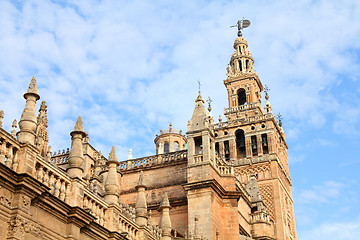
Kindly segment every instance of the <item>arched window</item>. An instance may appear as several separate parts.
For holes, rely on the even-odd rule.
[[[164,147],[164,153],[169,153],[169,143],[167,142],[165,142]]]
[[[237,91],[238,101],[238,105],[244,105],[246,102],[246,96],[245,89],[241,88]]]
[[[240,158],[245,157],[246,155],[246,151],[245,140],[244,131],[240,129],[235,132],[236,140],[237,157]]]
[[[179,151],[179,143],[178,142],[174,142],[173,145],[173,152],[178,151]]]
[[[267,154],[269,153],[268,148],[269,150],[268,145],[267,135],[266,133],[261,135],[262,140],[263,154]]]

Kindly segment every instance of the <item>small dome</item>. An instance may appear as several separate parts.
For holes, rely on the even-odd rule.
[[[234,48],[237,48],[235,47],[241,44],[246,44],[244,45],[248,46],[248,44],[244,37],[240,36],[241,37],[236,38],[234,44]]]

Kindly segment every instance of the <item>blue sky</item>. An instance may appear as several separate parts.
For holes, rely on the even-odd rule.
[[[135,158],[156,153],[153,140],[160,129],[166,129],[171,121],[174,128],[186,131],[187,122],[191,117],[197,92],[197,79],[202,81],[202,96],[213,98],[213,114],[216,119],[227,105],[227,93],[223,83],[237,29],[228,28],[243,17],[251,20],[251,26],[243,32],[255,60],[254,67],[264,85],[268,85],[270,89],[270,100],[275,113],[281,112],[289,149],[289,158],[295,204],[295,215],[299,239],[358,239],[360,232],[359,182],[360,110],[360,65],[360,1],[354,1],[180,1],[31,1],[0,1],[0,107],[5,113],[3,128],[10,131],[13,118],[19,120],[25,102],[22,96],[26,90],[32,75],[36,76],[41,100],[47,101],[48,109],[50,143],[54,150],[70,147],[70,132],[73,128],[78,115],[82,116],[85,129],[89,134],[91,144],[108,156],[112,145],[116,146],[119,159],[126,159],[128,150],[132,149]]]

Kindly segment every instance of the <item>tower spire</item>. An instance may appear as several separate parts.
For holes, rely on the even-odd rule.
[[[168,197],[167,193],[165,193],[162,200],[160,204],[159,211],[161,211],[160,223],[160,227],[162,231],[162,237],[159,239],[162,240],[171,240],[171,227],[172,229],[171,222],[169,212],[171,208]]]
[[[137,190],[138,191],[137,196],[135,208],[136,210],[136,224],[137,222],[140,226],[144,226],[148,223],[147,222],[148,219],[146,215],[147,213],[147,206],[145,190],[146,190],[146,184],[145,186],[143,171],[141,171],[139,176],[139,180],[137,186],[135,187]]]

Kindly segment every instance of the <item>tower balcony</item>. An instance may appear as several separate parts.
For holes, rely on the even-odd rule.
[[[261,108],[261,103],[259,102],[255,102],[257,103],[252,103],[236,106],[228,108],[224,108],[224,113],[225,115],[238,112],[241,111],[243,111],[257,108]]]

